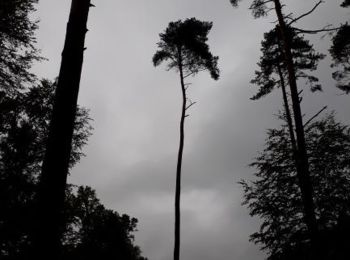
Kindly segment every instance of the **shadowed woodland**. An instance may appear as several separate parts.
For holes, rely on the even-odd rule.
[[[89,109],[77,104],[84,60],[85,42],[89,12],[93,12],[95,7],[90,0],[72,0],[70,12],[67,16],[67,27],[60,69],[56,79],[42,79],[32,72],[33,65],[45,61],[36,45],[36,33],[38,29],[38,21],[32,19],[40,0],[1,0],[0,5],[0,260],[41,259],[101,259],[146,260],[140,248],[135,241],[138,220],[126,214],[121,214],[103,205],[92,187],[69,184],[67,179],[84,154],[83,150],[94,131]],[[350,94],[350,26],[345,18],[342,24],[322,25],[317,29],[300,28],[297,23],[307,17],[316,16],[324,1],[316,1],[311,9],[297,15],[284,12],[288,5],[288,0],[229,0],[232,13],[245,11],[241,4],[248,1],[253,18],[273,17],[276,21],[272,30],[265,32],[261,44],[261,56],[257,58],[257,70],[252,72],[251,85],[258,88],[251,100],[264,102],[263,98],[274,92],[280,92],[281,109],[274,115],[280,122],[279,127],[267,130],[264,147],[249,164],[255,178],[241,180],[239,184],[243,192],[242,204],[246,206],[251,216],[260,219],[260,228],[250,236],[250,241],[258,245],[269,260],[305,259],[344,260],[350,258],[350,126],[337,120],[335,111],[329,111],[326,104],[320,104],[320,110],[313,115],[305,115],[302,108],[305,92],[322,92],[323,88],[316,74],[320,62],[328,55],[332,60],[328,75],[336,82],[333,86],[345,95]],[[220,80],[220,58],[212,53],[208,42],[210,31],[216,26],[210,21],[202,21],[194,17],[170,22],[159,35],[158,42],[154,48],[153,65],[177,74],[181,104],[179,108],[179,135],[173,138],[179,141],[174,188],[174,243],[173,260],[181,260],[181,199],[182,173],[185,144],[185,124],[191,117],[191,109],[196,103],[190,98],[189,91],[193,85],[187,80],[205,72],[215,81]],[[321,35],[331,41],[327,53],[318,52],[309,39],[313,35]],[[350,8],[350,0],[332,2],[346,9]]]

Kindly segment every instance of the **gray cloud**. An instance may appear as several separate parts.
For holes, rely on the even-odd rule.
[[[169,21],[191,17],[215,22],[209,40],[212,53],[220,56],[219,64],[222,72],[220,80],[216,82],[203,73],[190,80],[193,84],[189,95],[198,103],[192,108],[186,126],[186,133],[183,174],[182,215],[182,259],[201,260],[256,260],[265,258],[258,247],[248,241],[248,236],[258,228],[259,220],[250,218],[246,209],[240,205],[242,193],[236,182],[242,178],[252,178],[253,169],[246,167],[263,145],[266,129],[280,124],[273,116],[281,107],[281,95],[278,90],[270,96],[255,102],[249,100],[255,89],[249,82],[256,68],[263,33],[273,26],[274,17],[254,20],[247,9],[249,1],[244,1],[239,9],[233,9],[228,1],[188,0],[135,0],[125,1],[107,0],[94,2],[97,7],[91,10],[86,45],[86,52],[79,100],[80,104],[90,108],[95,130],[85,151],[86,155],[72,173],[70,181],[77,184],[90,185],[95,188],[103,203],[119,212],[129,214],[139,219],[139,230],[136,234],[136,241],[150,260],[172,259],[173,247],[173,198],[178,139],[178,124],[181,100],[178,78],[175,72],[166,72],[163,67],[153,68],[151,58],[155,51],[159,33],[165,29]],[[41,19],[38,44],[49,61],[35,66],[34,71],[44,77],[54,78],[58,71],[70,1],[45,0],[40,2],[37,16]],[[308,116],[316,112],[325,104],[338,111],[338,117],[348,123],[348,96],[339,96],[330,77],[329,59],[321,63],[319,74],[324,86],[324,94],[305,94],[303,110]],[[299,25],[316,28],[324,24],[345,20],[347,13],[331,1],[327,1],[316,14]],[[312,6],[314,1],[285,1],[291,11],[301,13]],[[316,36],[311,38],[323,52],[327,50],[329,41]]]

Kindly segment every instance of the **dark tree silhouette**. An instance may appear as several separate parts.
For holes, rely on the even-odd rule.
[[[262,248],[268,251],[269,255],[268,259],[316,259],[311,257],[311,247],[306,226],[302,218],[303,212],[302,197],[296,177],[297,173],[293,157],[293,152],[287,141],[289,137],[287,124],[280,128],[269,130],[265,148],[251,165],[257,170],[255,174],[256,179],[251,182],[242,181],[244,192],[245,203],[250,210],[250,215],[260,217],[263,221],[259,231],[251,235],[251,240],[262,245]],[[307,126],[305,131],[308,144],[308,152],[310,164],[310,171],[315,197],[315,208],[320,230],[320,237],[324,259],[348,259],[350,252],[346,245],[350,242],[348,237],[350,209],[350,183],[348,174],[350,169],[350,162],[347,155],[350,151],[350,127],[336,122],[332,114]]]
[[[100,202],[96,196],[95,191],[89,187],[76,187],[70,186],[67,191],[65,211],[66,223],[66,229],[63,236],[64,254],[64,259],[70,260],[83,259],[114,259],[137,260],[148,260],[142,257],[139,247],[133,245],[134,237],[132,233],[136,231],[137,219],[131,218],[125,214],[121,216],[116,212],[105,208]]]
[[[39,60],[38,51],[33,45],[35,41],[34,33],[37,28],[37,22],[32,20],[30,16],[35,10],[35,6],[38,0],[1,0],[0,5],[0,87],[0,91],[12,89],[13,90],[23,87],[23,83],[29,83],[34,81],[35,77],[29,70],[33,61]]]
[[[1,259],[28,259],[28,250],[32,241],[31,236],[34,219],[34,196],[37,190],[37,185],[45,150],[48,133],[49,121],[51,115],[56,84],[47,80],[43,81],[25,91],[17,92],[16,96],[12,96],[6,95],[0,96],[0,108],[2,112],[0,116],[0,224],[0,251]],[[82,149],[91,133],[90,119],[88,114],[88,110],[84,108],[78,108],[77,115],[74,127],[73,142],[73,147],[70,162],[70,167],[77,163],[82,155]]]
[[[297,145],[295,137],[293,120],[288,98],[288,92],[286,87],[288,81],[287,76],[287,69],[285,64],[280,42],[281,41],[278,26],[276,28],[265,34],[261,49],[262,55],[259,62],[258,61],[259,70],[255,72],[255,78],[250,82],[259,86],[258,93],[251,98],[253,100],[257,100],[269,94],[276,88],[281,87],[282,92],[284,111],[290,135],[290,141],[295,157],[297,157]],[[321,85],[317,83],[319,79],[307,72],[317,70],[318,61],[324,57],[324,55],[315,52],[311,44],[301,36],[296,33],[292,28],[289,28],[292,41],[292,49],[297,78],[306,80],[306,82],[310,87],[311,91],[316,91],[321,90]]]
[[[182,110],[180,124],[180,141],[178,155],[176,174],[175,203],[175,233],[174,260],[180,260],[180,205],[181,183],[181,170],[184,141],[184,128],[186,112],[195,103],[188,99],[186,91],[188,86],[185,82],[185,78],[189,76],[194,75],[201,71],[205,70],[209,71],[212,78],[216,80],[219,78],[219,70],[217,66],[218,57],[212,55],[207,44],[207,35],[212,27],[212,23],[200,21],[194,18],[183,21],[170,22],[165,32],[160,34],[160,41],[158,44],[158,50],[153,57],[153,62],[154,66],[158,66],[164,61],[169,61],[168,65],[168,69],[177,69],[180,75],[180,81],[182,93]]]
[[[343,7],[349,7],[350,5],[350,0],[344,0],[344,2],[340,5]]]
[[[259,70],[255,71],[255,78],[250,82],[259,86],[258,92],[250,99],[257,100],[272,92],[276,88],[280,88],[282,80],[288,82],[287,75],[288,77],[286,65],[284,61],[284,56],[280,42],[281,41],[280,36],[279,29],[278,27],[264,34],[264,39],[261,43],[262,47],[261,48],[262,55],[258,64]],[[306,84],[309,85],[311,92],[323,90],[318,82],[318,78],[309,73],[315,71],[320,60],[324,58],[324,55],[316,52],[310,42],[305,39],[291,28],[289,28],[289,34],[291,34],[293,59],[296,72],[297,79],[304,79]]]
[[[333,78],[337,81],[337,87],[342,90],[349,95],[350,89],[350,25],[346,24],[342,25],[339,30],[333,38],[332,41],[332,45],[330,49],[330,52],[334,62],[331,67],[340,67],[341,70],[336,71],[332,74]],[[350,1],[347,0],[342,3],[341,7],[350,7]]]
[[[35,85],[24,92],[18,92],[16,97],[0,96],[0,106],[3,112],[0,116],[2,124],[0,124],[0,253],[2,260],[24,260],[31,259],[29,255],[33,242],[32,231],[34,219],[35,197],[38,186],[38,181],[45,152],[47,138],[49,130],[49,123],[53,107],[56,84],[44,79],[40,84]],[[141,255],[140,249],[134,245],[132,233],[136,231],[137,220],[126,215],[121,216],[116,212],[106,209],[97,198],[95,192],[89,187],[78,187],[67,185],[64,212],[65,226],[63,230],[63,237],[61,241],[63,245],[63,254],[62,259],[111,259],[146,260]],[[70,167],[74,166],[83,155],[82,149],[91,133],[90,120],[87,109],[78,107],[74,127],[72,151],[70,158]]]
[[[284,61],[288,77],[288,83],[290,90],[294,121],[296,134],[297,152],[295,158],[295,162],[297,170],[297,175],[301,191],[304,208],[304,218],[312,241],[315,248],[315,253],[317,253],[318,228],[316,220],[314,203],[313,198],[313,189],[310,177],[308,157],[306,150],[306,145],[302,114],[301,112],[299,94],[297,84],[297,72],[294,61],[293,48],[293,42],[289,28],[295,23],[306,16],[312,13],[323,1],[320,1],[309,11],[293,19],[289,16],[284,16],[282,10],[282,5],[280,0],[253,0],[251,6],[252,13],[255,18],[266,16],[269,12],[274,10],[276,14],[278,22],[278,26],[280,33],[281,45],[281,49],[283,53]],[[232,5],[236,7],[240,0],[230,0]],[[308,30],[303,30],[292,27],[299,32],[305,32]],[[288,23],[287,19],[291,19]]]
[[[83,59],[85,35],[87,31],[86,27],[90,5],[90,0],[72,0],[64,49],[62,55],[62,61],[58,80],[47,145],[44,158],[38,193],[38,211],[37,218],[38,222],[34,248],[34,254],[41,259],[49,258],[56,259],[60,258],[61,239],[64,222],[63,217],[63,209],[68,170],[72,144],[72,137],[76,112],[77,102]]]

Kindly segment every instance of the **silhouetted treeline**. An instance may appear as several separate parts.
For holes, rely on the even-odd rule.
[[[93,6],[89,0],[72,0],[60,72],[57,81],[39,80],[29,71],[33,63],[42,60],[35,46],[35,33],[37,22],[29,18],[38,0],[1,0],[0,5],[0,258],[6,260],[35,258],[40,259],[105,259],[144,260],[139,249],[134,243],[137,220],[105,208],[90,187],[67,185],[69,170],[82,158],[82,148],[87,142],[92,130],[88,110],[77,105],[89,8]],[[323,89],[313,74],[324,55],[315,51],[314,46],[306,39],[307,35],[322,32],[333,33],[330,53],[333,60],[331,76],[337,81],[336,87],[350,94],[350,26],[346,23],[336,27],[325,26],[313,31],[297,27],[298,22],[315,11],[324,1],[316,1],[313,7],[297,17],[285,13],[284,0],[251,0],[250,8],[255,19],[275,13],[276,25],[270,32],[265,33],[261,48],[262,54],[252,83],[260,88],[251,99],[258,100],[279,87],[282,91],[283,112],[279,115],[284,123],[279,129],[269,129],[265,148],[250,166],[256,168],[255,180],[251,182],[243,181],[244,198],[252,216],[258,216],[263,220],[260,230],[251,235],[251,240],[267,251],[269,260],[308,259],[321,259],[344,260],[350,258],[348,246],[350,230],[350,159],[350,127],[336,122],[333,113],[320,120],[316,120],[325,107],[305,122],[301,107],[303,100],[302,90],[305,86],[316,92]],[[204,70],[208,71],[213,79],[219,79],[218,57],[211,54],[207,42],[212,23],[191,18],[170,23],[164,32],[160,34],[157,53],[153,56],[153,63],[156,67],[167,60],[167,69],[174,69],[179,73],[182,98],[180,129],[180,140],[177,160],[175,194],[175,231],[174,260],[180,260],[180,213],[181,173],[185,134],[184,127],[189,108],[196,104],[186,95],[189,84],[185,79]],[[345,8],[350,6],[350,0],[337,2]],[[229,0],[235,8],[241,0]]]
[[[2,259],[28,259],[28,253],[31,248],[35,221],[35,199],[48,132],[48,127],[56,83],[44,80],[22,93],[18,93],[14,98],[3,94],[0,98],[1,117],[0,138],[0,251]],[[133,245],[133,234],[137,222],[135,218],[131,219],[126,215],[121,216],[117,213],[104,207],[96,197],[95,192],[89,187],[81,187],[69,186],[66,191],[66,200],[64,209],[66,226],[63,232],[64,236],[62,240],[63,245],[64,259],[86,259],[93,256],[102,255],[107,259],[118,256],[124,259],[143,259],[140,255],[140,249]],[[78,108],[73,139],[73,148],[70,161],[70,167],[74,166],[82,156],[82,149],[91,133],[90,119],[87,108]]]
[[[29,71],[33,62],[41,60],[34,45],[35,41],[34,33],[37,28],[37,24],[29,18],[35,8],[36,0],[2,0],[0,4],[0,141],[0,258],[6,260],[29,259],[33,257],[33,244],[37,236],[38,208],[37,198],[41,170],[46,150],[52,113],[54,108],[57,83],[46,80],[38,81],[36,76]],[[133,233],[136,229],[137,220],[126,215],[120,215],[116,212],[105,208],[97,198],[94,190],[89,187],[80,187],[68,185],[64,192],[65,198],[62,210],[63,224],[53,222],[45,227],[50,234],[51,228],[60,224],[62,255],[52,255],[50,259],[56,258],[65,259],[120,259],[143,260],[140,249],[133,245],[134,241]],[[71,149],[69,156],[68,168],[71,169],[83,157],[82,148],[87,142],[92,130],[90,123],[89,111],[85,108],[77,107],[74,119]],[[48,223],[54,219],[48,219]]]

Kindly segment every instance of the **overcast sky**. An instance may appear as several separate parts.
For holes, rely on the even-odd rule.
[[[121,213],[126,213],[139,219],[136,242],[149,260],[163,260],[172,259],[173,248],[174,200],[174,189],[181,106],[181,92],[177,72],[165,71],[165,66],[154,68],[151,62],[161,32],[165,29],[170,21],[192,17],[213,22],[213,28],[209,35],[209,45],[214,55],[218,55],[221,78],[214,82],[205,71],[189,80],[193,84],[189,92],[192,99],[198,103],[192,107],[186,122],[186,132],[183,162],[182,203],[182,229],[181,254],[183,260],[263,260],[264,255],[257,246],[248,241],[250,234],[258,229],[259,220],[250,217],[245,207],[241,206],[242,192],[237,182],[243,178],[252,178],[254,170],[247,167],[258,151],[262,149],[267,129],[280,124],[273,116],[281,107],[281,94],[279,90],[259,101],[248,100],[257,89],[249,83],[254,74],[263,33],[273,26],[276,19],[273,13],[269,18],[254,20],[248,8],[249,0],[244,0],[238,9],[233,9],[228,0],[108,0],[100,1],[94,0],[95,7],[90,12],[84,64],[80,89],[79,104],[90,109],[94,128],[93,135],[84,150],[86,156],[72,172],[68,182],[76,184],[93,186],[103,204]],[[34,67],[35,72],[42,77],[54,79],[58,74],[70,4],[70,0],[41,0],[35,15],[40,21],[38,35],[38,45],[47,61]],[[324,88],[324,93],[312,94],[306,93],[301,107],[308,118],[325,105],[337,111],[337,117],[345,123],[350,123],[349,110],[349,96],[343,95],[334,87],[328,58],[320,64],[319,74]],[[349,11],[339,8],[340,0],[327,0],[314,14],[300,22],[297,26],[315,29],[327,24],[345,21],[350,17]],[[285,12],[303,13],[314,5],[314,0],[285,0],[288,8]],[[315,36],[311,38],[316,45],[316,49],[326,51],[329,46],[328,37]]]

